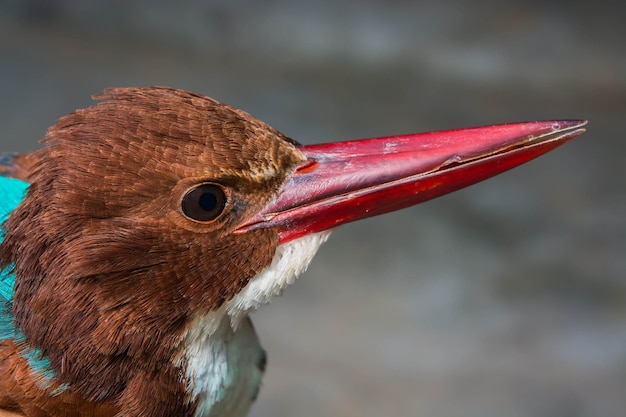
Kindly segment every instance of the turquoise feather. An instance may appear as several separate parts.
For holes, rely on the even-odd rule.
[[[0,225],[3,225],[10,214],[21,202],[26,194],[28,184],[20,180],[0,177]],[[0,303],[5,306],[12,300],[15,280],[11,266],[0,270]],[[15,331],[12,318],[6,307],[0,316],[0,338],[11,338],[15,337]],[[3,227],[0,227],[0,242],[2,242],[5,233]]]
[[[22,336],[16,331],[10,306],[13,298],[15,279],[11,266],[0,270],[0,339],[8,339],[21,340]],[[17,179],[0,177],[0,243],[2,242],[5,233],[3,225],[6,220],[14,209],[22,202],[27,193],[28,183]],[[39,349],[25,348],[21,353],[28,361],[31,368],[39,372],[43,377],[39,381],[43,388],[51,387],[52,380],[55,376],[55,372],[51,368],[49,361],[46,357],[42,357]],[[57,395],[67,388],[64,383],[53,392],[53,395]]]
[[[13,210],[21,203],[25,196],[28,188],[28,183],[18,179],[0,177],[0,224],[3,224]],[[4,231],[0,229],[0,242],[4,235]]]

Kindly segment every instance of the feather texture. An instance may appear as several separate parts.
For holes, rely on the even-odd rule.
[[[11,266],[0,270],[0,301],[2,308],[0,311],[0,339],[12,338],[16,335],[10,307],[10,303],[13,297],[15,278],[11,270]],[[0,177],[0,244],[4,236],[4,229],[2,226],[10,214],[20,203],[26,194],[28,184],[20,180]]]

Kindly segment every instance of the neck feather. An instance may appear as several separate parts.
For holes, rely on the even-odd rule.
[[[305,271],[320,247],[328,238],[333,231],[329,230],[299,238],[278,246],[270,266],[258,274],[234,297],[226,303],[226,312],[231,319],[231,326],[236,329],[239,321],[251,311],[257,308],[262,304],[267,303],[275,296],[281,294],[285,287],[294,282],[297,277]]]
[[[195,318],[188,327],[183,338],[183,354],[178,361],[186,364],[187,375],[190,382],[190,393],[193,401],[197,404],[196,415],[204,417],[225,415],[234,416],[244,416],[258,392],[265,363],[265,355],[249,318],[248,313],[278,294],[305,271],[318,249],[328,238],[330,230],[300,238],[279,246],[269,267],[255,276],[239,294],[216,310],[206,315]]]

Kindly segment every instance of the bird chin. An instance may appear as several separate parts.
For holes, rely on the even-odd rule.
[[[333,230],[326,230],[318,233],[306,235],[278,246],[270,265],[250,280],[248,284],[234,297],[223,306],[225,312],[230,318],[232,328],[236,330],[241,320],[263,303],[268,303],[273,297],[281,294],[285,287],[294,282],[297,277],[305,271],[320,247],[328,238]]]
[[[265,360],[265,355],[247,314],[257,308],[260,304],[269,302],[273,296],[278,295],[302,273],[306,270],[319,248],[328,238],[332,231],[328,230],[302,237],[278,246],[270,266],[252,278],[243,290],[217,310],[195,318],[189,325],[181,341],[182,348],[179,356],[173,362],[178,366],[185,366],[190,383],[190,394],[198,404],[198,415],[207,416],[224,415],[226,409],[231,416],[244,416],[259,389]]]

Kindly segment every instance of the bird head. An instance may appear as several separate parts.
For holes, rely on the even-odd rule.
[[[582,133],[581,121],[539,122],[303,146],[242,111],[202,96],[170,88],[109,89],[95,106],[63,116],[45,135],[43,148],[23,159],[29,185],[27,196],[4,224],[6,235],[0,249],[0,266],[12,267],[17,278],[13,303],[15,322],[28,343],[38,348],[74,387],[96,399],[118,394],[133,372],[163,372],[173,379],[178,378],[172,359],[179,355],[190,322],[211,315],[228,318],[233,329],[250,310],[277,294],[305,269],[332,229],[347,222],[403,208],[480,181],[540,155]]]

